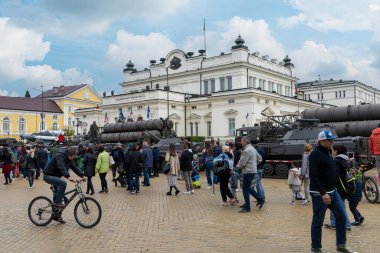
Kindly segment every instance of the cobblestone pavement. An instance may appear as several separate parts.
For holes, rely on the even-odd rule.
[[[75,222],[73,211],[74,202],[64,211],[63,218],[68,222],[64,225],[53,222],[45,227],[37,227],[30,222],[27,215],[27,208],[30,200],[39,195],[50,196],[49,186],[40,180],[36,181],[34,189],[28,189],[26,180],[18,179],[11,185],[0,185],[0,233],[1,243],[0,252],[166,252],[310,252],[310,238],[311,206],[303,206],[298,203],[293,206],[288,205],[291,193],[285,180],[263,179],[263,184],[266,192],[267,202],[261,210],[255,207],[250,213],[240,215],[238,206],[220,206],[221,199],[217,185],[215,195],[207,188],[197,189],[193,195],[166,196],[167,186],[166,177],[152,178],[150,187],[142,187],[141,195],[129,195],[125,188],[115,187],[111,184],[109,175],[110,194],[97,194],[93,195],[100,203],[103,209],[103,217],[98,225],[91,229],[84,229]],[[380,204],[369,204],[364,198],[358,207],[366,219],[362,227],[353,227],[352,232],[348,232],[348,245],[362,253],[378,252],[380,219]],[[335,253],[335,231],[323,229],[323,246]],[[99,177],[94,179],[96,189],[99,189]],[[178,181],[180,190],[185,188],[183,181]],[[205,177],[202,173],[201,181],[205,186]],[[73,187],[73,183],[68,183],[68,190]],[[239,194],[242,201],[241,190]]]

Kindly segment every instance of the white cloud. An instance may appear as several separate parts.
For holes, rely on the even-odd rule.
[[[40,0],[35,0],[28,4],[22,1],[18,2],[8,1],[3,5],[3,9],[7,9],[6,13],[11,13],[18,25],[51,34],[56,34],[68,36],[80,36],[92,34],[101,34],[115,21],[124,20],[129,17],[139,17],[148,22],[153,22],[164,17],[175,13],[178,9],[183,7],[189,3],[189,0],[166,0],[162,1],[152,0],[137,1],[131,0],[114,0],[110,1],[98,0],[68,0],[62,1]],[[37,17],[34,13],[38,13]]]
[[[5,96],[18,97],[19,95],[19,94],[13,91],[10,93],[8,92],[10,91],[0,89],[0,96]]]
[[[372,66],[372,59],[357,58],[351,53],[351,49],[349,49],[338,47],[329,47],[323,44],[318,44],[312,41],[305,41],[301,48],[290,53],[290,54],[295,65],[295,74],[302,81],[318,80],[318,74],[324,80],[332,78],[336,80],[340,79],[349,80],[357,80],[369,85],[375,86],[380,88],[377,82],[380,78],[380,74],[379,70]]]
[[[355,0],[321,0],[317,1],[303,0],[290,0],[289,2],[292,7],[300,12],[298,15],[280,19],[280,25],[287,27],[301,23],[320,31],[336,30],[340,32],[358,30],[371,30],[374,24],[379,22],[379,16],[374,14],[377,12],[380,0],[363,0],[359,1]]]
[[[245,45],[253,52],[258,50],[262,55],[267,54],[272,58],[282,59],[285,55],[285,52],[282,46],[272,35],[267,22],[263,20],[258,20],[246,19],[235,16],[227,22],[219,25],[221,31],[219,32],[212,31],[207,33],[207,52],[209,56],[217,55],[221,52],[228,52],[235,43],[234,42],[238,35],[240,34],[245,41]],[[188,37],[185,41],[183,47],[185,51],[195,51],[204,48],[203,36],[197,36],[193,37]]]
[[[65,81],[72,80],[75,84],[82,83],[92,83],[92,81],[87,74],[81,74],[77,69],[66,69],[63,73],[49,65],[37,65],[35,62],[44,60],[50,49],[50,42],[44,41],[42,34],[15,26],[9,23],[9,20],[5,18],[0,18],[0,33],[3,37],[0,41],[0,62],[2,63],[0,66],[0,84],[13,81],[21,81],[25,82],[25,86],[39,88],[41,84],[48,88],[58,84],[66,84]]]
[[[117,32],[117,38],[115,42],[109,46],[106,55],[106,57],[111,63],[113,65],[121,70],[130,59],[135,64],[135,68],[139,68],[139,69],[147,67],[150,65],[150,60],[156,60],[158,63],[160,58],[166,57],[167,53],[176,48],[175,43],[171,41],[168,37],[160,33],[151,33],[147,35],[135,35],[122,30]]]

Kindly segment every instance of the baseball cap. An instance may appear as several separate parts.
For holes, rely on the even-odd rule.
[[[334,135],[333,134],[331,131],[327,130],[325,130],[321,131],[318,135],[318,139],[319,141],[324,140],[332,140],[338,137]]]

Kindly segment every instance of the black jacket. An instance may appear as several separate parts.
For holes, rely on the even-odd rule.
[[[188,150],[184,150],[181,155],[180,160],[180,170],[185,171],[191,171],[192,169],[193,153]]]
[[[95,176],[95,170],[97,159],[95,155],[91,153],[86,153],[84,156],[83,160],[84,174],[86,177],[90,177]]]
[[[32,158],[30,154],[27,154],[25,158],[27,162],[26,165],[26,169],[35,171],[39,169],[40,167],[39,161],[36,155]]]
[[[48,155],[46,151],[43,149],[39,148],[37,149],[36,150],[36,156],[38,160],[39,166],[42,166],[40,167],[44,168],[46,164],[48,159]]]
[[[122,148],[120,147],[116,147],[118,148],[113,149],[111,153],[111,157],[112,156],[114,160],[116,165],[118,165],[122,162],[124,161],[124,152]]]
[[[265,153],[264,149],[257,145],[253,147],[257,150],[256,151],[261,155],[262,158],[262,161],[261,162],[257,164],[257,169],[263,169],[263,167],[265,163]]]
[[[140,170],[143,168],[138,165],[143,163],[143,162],[141,153],[138,151],[129,151],[125,160],[124,167],[128,173],[133,173],[142,171]]]
[[[328,149],[325,148],[320,145],[318,145],[310,155],[309,158],[309,164],[310,174],[309,172],[310,180],[310,192],[319,192],[322,196],[327,192],[335,190],[336,182],[337,178],[336,165],[335,161],[332,157]]]
[[[344,186],[346,189],[347,185],[346,180],[346,174],[349,166],[348,156],[342,154],[335,157],[336,166],[337,174],[336,189],[337,187],[338,192],[342,199],[345,199],[349,197],[343,187]],[[340,182],[339,177],[341,178],[342,182]],[[342,187],[342,183],[343,183],[343,186]]]
[[[47,175],[58,177],[62,177],[63,176],[67,178],[70,178],[69,169],[70,167],[78,176],[83,177],[83,174],[76,166],[73,161],[69,160],[67,153],[67,151],[63,151],[58,153],[49,161],[49,162],[44,169],[44,174]]]

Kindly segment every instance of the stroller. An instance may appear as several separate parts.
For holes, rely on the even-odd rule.
[[[116,188],[118,183],[119,181],[119,183],[122,187],[126,187],[128,184],[128,177],[124,169],[120,169],[116,172],[118,173],[118,177],[114,181]]]

